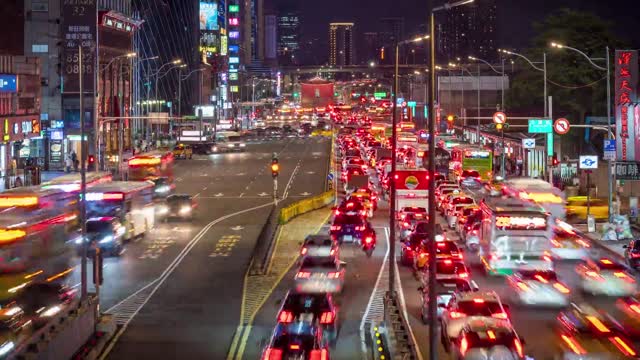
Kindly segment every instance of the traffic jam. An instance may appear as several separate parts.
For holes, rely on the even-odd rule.
[[[119,258],[124,252],[127,243],[146,236],[158,223],[171,220],[190,221],[196,216],[197,204],[190,195],[176,193],[173,181],[173,152],[160,150],[136,155],[128,160],[128,181],[115,181],[110,172],[86,172],[86,198],[81,195],[81,173],[72,173],[60,176],[36,186],[14,188],[0,193],[0,339],[0,358],[7,356],[34,332],[54,319],[79,297],[79,285],[71,282],[72,274],[79,269],[80,258],[86,254],[95,263],[105,257]],[[80,218],[80,205],[83,200],[86,207],[86,233],[82,236]],[[101,274],[93,280],[103,282]]]
[[[278,317],[271,343],[263,352],[263,359],[281,359],[306,353],[305,359],[327,359],[336,339],[339,316],[335,302],[344,285],[345,264],[340,261],[340,250],[346,246],[361,248],[364,256],[370,256],[377,242],[373,221],[387,218],[387,214],[377,214],[378,206],[390,200],[391,181],[396,183],[395,230],[396,261],[402,271],[412,273],[415,283],[406,286],[419,289],[420,313],[409,313],[425,324],[437,322],[442,353],[453,359],[532,359],[539,349],[531,349],[520,333],[532,332],[527,321],[517,322],[512,315],[528,312],[549,320],[540,332],[553,334],[553,341],[546,343],[543,358],[566,359],[617,359],[638,358],[640,339],[640,305],[636,273],[630,268],[637,264],[630,244],[629,261],[624,263],[595,247],[592,241],[567,222],[567,202],[562,192],[543,180],[527,178],[502,178],[493,175],[493,150],[465,143],[449,133],[436,136],[436,174],[430,175],[426,169],[428,154],[424,133],[417,133],[408,123],[399,124],[396,157],[391,153],[388,135],[376,129],[376,125],[361,119],[336,125],[335,134],[337,163],[340,170],[338,190],[344,194],[333,209],[331,224],[328,233],[307,236],[301,249],[299,267]],[[428,308],[430,296],[428,282],[431,230],[428,219],[436,215],[435,246],[437,318],[430,318]],[[435,181],[436,214],[428,214],[429,181]],[[418,345],[428,346],[426,339],[419,338]],[[396,174],[390,170],[393,160],[397,166]]]

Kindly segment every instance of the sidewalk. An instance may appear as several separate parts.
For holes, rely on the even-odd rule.
[[[601,240],[602,236],[600,231],[601,227],[601,224],[597,224],[596,229],[597,231],[593,233],[587,233],[587,224],[572,224],[573,227],[591,240],[598,247],[606,250],[616,255],[620,258],[624,258],[624,253],[625,249],[622,247],[629,243],[629,239],[622,240],[618,241],[613,241],[609,240],[605,241]],[[634,237],[640,236],[638,229],[632,226],[632,230]]]

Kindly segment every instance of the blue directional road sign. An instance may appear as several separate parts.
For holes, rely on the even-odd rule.
[[[330,173],[327,175],[327,179],[330,181],[332,181],[334,177],[333,173]]]
[[[581,155],[579,159],[579,167],[584,170],[597,169],[598,167],[598,156],[594,155]]]
[[[535,138],[524,138],[526,139],[522,139],[522,147],[525,149],[534,149],[536,145],[536,141]]]

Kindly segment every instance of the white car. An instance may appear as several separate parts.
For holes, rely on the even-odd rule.
[[[624,265],[608,258],[594,259],[596,260],[589,259],[580,264],[576,268],[576,272],[580,278],[579,286],[584,293],[588,293],[594,295],[602,295],[615,297],[626,296],[631,296],[637,292],[637,284],[635,279]]]
[[[515,302],[524,305],[552,307],[564,307],[569,305],[569,299],[570,289],[563,283],[559,281],[554,271],[520,270],[507,278],[507,283],[510,285]]]
[[[294,278],[295,287],[296,291],[306,293],[341,293],[343,288],[345,273],[345,269],[339,260],[335,257],[328,257],[319,258],[305,257],[302,262],[300,267]]]
[[[463,210],[471,205],[465,204],[456,204],[456,205],[452,207],[446,215],[447,225],[448,223],[449,228],[453,230],[457,228],[458,220],[461,215]]]
[[[452,341],[456,339],[464,327],[475,320],[483,320],[497,325],[511,326],[511,322],[507,306],[503,305],[497,293],[493,291],[488,291],[484,292],[477,292],[455,293],[451,299],[441,318],[441,340],[445,348],[449,349]]]
[[[466,248],[471,251],[475,252],[479,250],[480,242],[479,238],[481,229],[481,223],[476,221],[468,231],[464,232],[464,240]]]

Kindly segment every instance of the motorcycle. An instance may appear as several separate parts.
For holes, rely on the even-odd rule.
[[[376,245],[376,236],[374,231],[369,232],[363,235],[361,243],[362,249],[365,252],[366,256],[370,258],[372,255]]]

